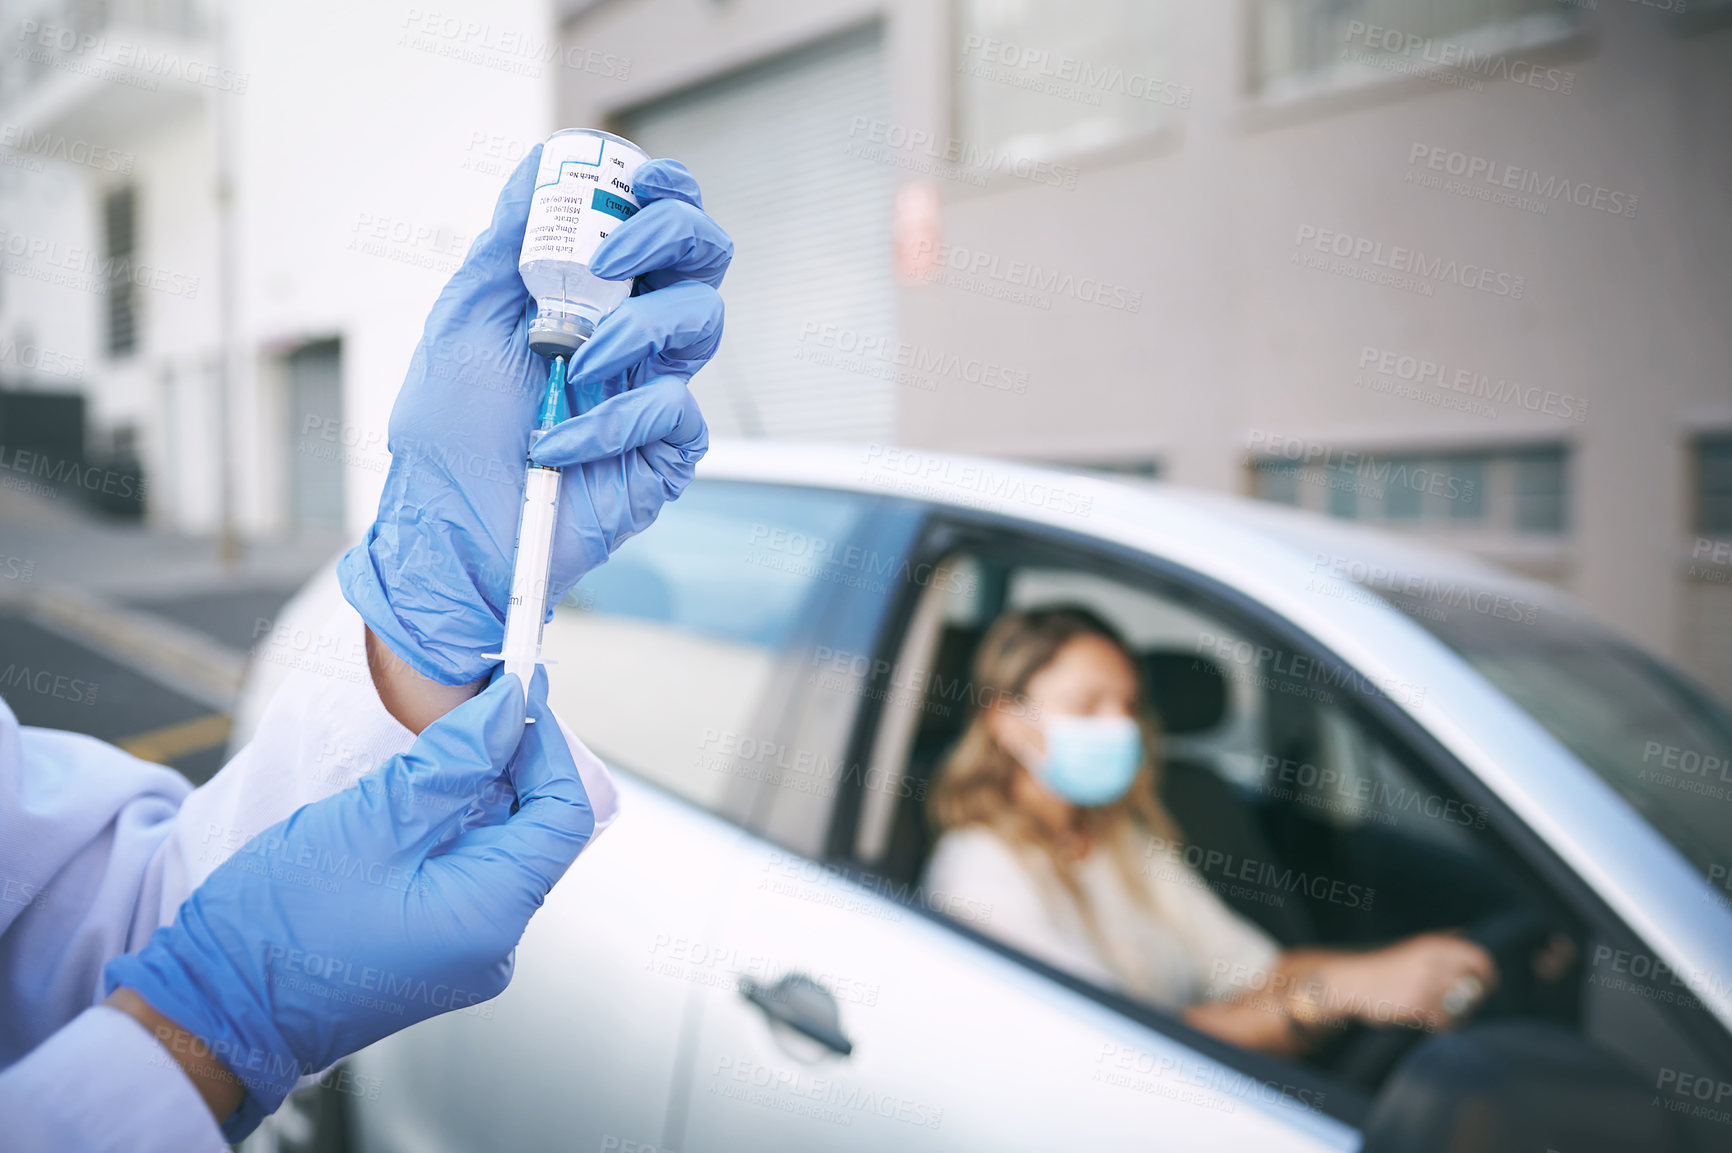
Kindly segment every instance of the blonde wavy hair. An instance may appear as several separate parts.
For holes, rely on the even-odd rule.
[[[1128,890],[1140,903],[1149,904],[1148,888],[1141,878],[1144,839],[1134,834],[1139,830],[1178,843],[1176,825],[1159,798],[1159,727],[1143,704],[1138,663],[1120,633],[1102,618],[1083,606],[1064,605],[1005,613],[990,627],[975,654],[971,697],[976,707],[960,740],[941,765],[929,803],[929,817],[940,832],[976,825],[989,827],[1021,852],[1039,854],[1073,899],[1092,933],[1099,929],[1077,879],[1075,862],[1067,858],[1049,829],[1016,805],[1011,788],[1022,763],[994,737],[990,723],[991,713],[1002,709],[1018,716],[1029,708],[1025,692],[1030,681],[1073,639],[1089,635],[1109,642],[1123,654],[1140,683],[1135,718],[1143,734],[1144,758],[1125,796],[1105,806],[1078,808],[1081,828],[1092,843],[1108,850]]]

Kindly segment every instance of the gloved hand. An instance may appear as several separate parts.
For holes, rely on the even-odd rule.
[[[644,201],[646,183],[653,200],[603,239],[592,260],[591,271],[607,280],[638,277],[633,294],[599,324],[592,338],[579,347],[568,369],[568,380],[579,387],[574,397],[588,404],[667,373],[689,379],[714,354],[721,338],[721,299],[712,291],[720,285],[733,255],[732,240],[703,212],[701,193],[692,175],[675,160],[653,160],[641,167],[633,181],[634,192]]]
[[[517,268],[539,154],[537,145],[507,180],[490,228],[480,236],[434,306],[390,420],[391,465],[375,521],[363,543],[344,556],[338,568],[345,595],[375,634],[416,671],[444,685],[466,684],[482,678],[496,662],[482,656],[501,647],[529,437],[547,382],[551,362],[528,352],[526,333],[535,308]],[[644,208],[614,229],[597,251],[591,268],[614,280],[638,275],[637,293],[602,321],[568,367],[568,401],[576,414],[537,444],[536,461],[564,469],[548,600],[550,606],[682,492],[708,445],[708,429],[685,383],[716,351],[723,323],[718,285],[732,256],[732,241],[702,210],[699,189],[688,171],[675,160],[653,160],[639,167],[632,186]]]
[[[275,1110],[299,1078],[424,1018],[489,1000],[505,988],[513,970],[513,951],[533,914],[594,832],[594,814],[559,726],[545,707],[546,676],[537,671],[528,712],[538,721],[526,727],[522,688],[507,674],[427,728],[411,749],[338,794],[308,805],[256,837],[212,873],[140,952],[115,959],[105,969],[106,993],[127,986],[186,1031],[204,1040],[247,1088],[246,1100],[222,1129],[235,1142]]]

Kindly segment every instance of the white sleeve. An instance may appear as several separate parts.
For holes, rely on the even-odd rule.
[[[0,1073],[0,1116],[5,1118],[6,1148],[21,1153],[219,1153],[228,1148],[208,1107],[170,1054],[136,1019],[104,1005],[87,1009],[22,1059]]]
[[[1196,872],[1181,863],[1175,866],[1191,874],[1189,882],[1157,881],[1158,900],[1170,913],[1168,923],[1183,945],[1189,959],[1196,988],[1203,990],[1206,999],[1217,999],[1245,989],[1248,982],[1268,981],[1281,950],[1276,942],[1258,926],[1231,910]]]
[[[948,832],[940,839],[927,868],[925,878],[927,904],[939,908],[971,903],[976,912],[970,923],[981,932],[1050,965],[1107,988],[1117,988],[1122,984],[1086,942],[1083,932],[1059,924],[1043,898],[1040,881],[999,836],[984,828],[972,827]]]

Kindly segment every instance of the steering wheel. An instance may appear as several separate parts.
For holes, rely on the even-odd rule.
[[[1549,920],[1526,907],[1508,907],[1478,920],[1462,932],[1461,936],[1482,946],[1492,958],[1499,978],[1497,988],[1484,999],[1456,1018],[1456,1025],[1466,1021],[1494,1000],[1510,1001],[1510,994],[1532,980],[1532,957],[1556,930]],[[1394,1025],[1362,1025],[1344,1043],[1329,1064],[1334,1075],[1368,1091],[1373,1091],[1413,1046],[1432,1034],[1425,1030]],[[1527,999],[1518,995],[1515,1002]]]

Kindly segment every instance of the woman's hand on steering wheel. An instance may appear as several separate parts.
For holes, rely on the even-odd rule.
[[[1328,1007],[1335,1015],[1374,1026],[1403,1026],[1430,1030],[1447,1029],[1477,1006],[1496,987],[1498,970],[1489,952],[1478,944],[1451,933],[1433,932],[1417,935],[1370,953],[1342,956],[1332,961],[1322,976],[1329,990]]]

